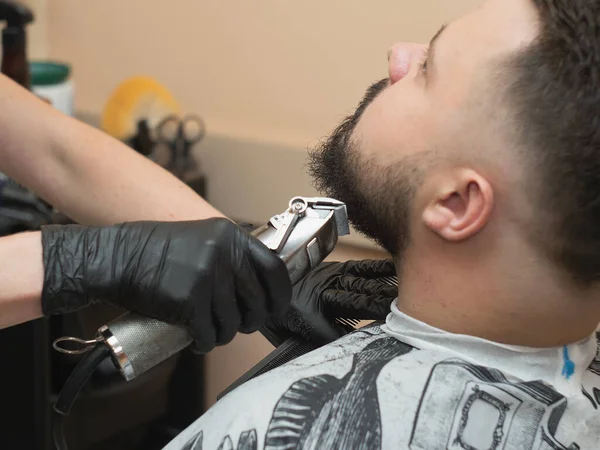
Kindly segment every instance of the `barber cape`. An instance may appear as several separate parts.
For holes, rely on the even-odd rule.
[[[600,450],[600,373],[599,334],[573,345],[550,349],[536,349],[503,345],[472,337],[447,333],[410,318],[399,311],[394,303],[385,324],[372,324],[246,383],[227,395],[167,446],[167,450],[350,449],[471,450]]]

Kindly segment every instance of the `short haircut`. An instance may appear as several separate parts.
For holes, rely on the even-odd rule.
[[[508,100],[510,106],[516,113],[517,137],[525,149],[526,166],[534,175],[533,192],[540,208],[537,218],[535,237],[546,254],[579,285],[586,288],[600,280],[600,0],[531,0],[537,8],[540,19],[540,34],[528,48],[512,59]]]

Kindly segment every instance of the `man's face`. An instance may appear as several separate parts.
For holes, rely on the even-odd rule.
[[[413,44],[396,44],[389,53],[389,77],[372,86],[354,115],[346,119],[328,140],[311,154],[310,170],[318,187],[329,195],[347,203],[350,217],[355,227],[381,243],[392,253],[397,255],[407,246],[409,225],[413,225],[440,185],[454,169],[465,166],[482,171],[477,165],[481,155],[493,164],[486,166],[487,174],[496,183],[502,183],[502,173],[510,170],[508,119],[510,112],[502,102],[502,62],[532,42],[537,33],[535,7],[529,0],[489,0],[473,12],[448,25],[432,41],[429,47]]]

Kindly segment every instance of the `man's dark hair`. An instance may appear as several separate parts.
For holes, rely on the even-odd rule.
[[[371,158],[362,156],[357,148],[357,143],[352,142],[352,133],[365,110],[390,83],[387,78],[375,83],[369,88],[354,113],[344,119],[329,137],[309,153],[308,169],[316,188],[327,196],[345,201],[350,221],[357,231],[374,240],[392,255],[399,262],[409,242],[409,215],[410,205],[421,174],[419,168],[426,159],[423,155],[417,163],[410,158],[383,167]],[[362,175],[366,173],[377,178],[377,183],[367,183]]]
[[[582,287],[588,287],[600,280],[600,0],[532,0],[539,12],[541,32],[535,41],[511,63],[513,76],[508,98],[512,108],[516,108],[515,122],[519,138],[525,146],[528,172],[535,176],[533,190],[541,207],[534,216],[539,217],[537,229],[531,234],[545,252]]]

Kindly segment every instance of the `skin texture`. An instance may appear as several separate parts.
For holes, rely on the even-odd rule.
[[[430,325],[458,334],[467,334],[507,344],[547,348],[578,341],[592,334],[600,321],[599,287],[582,290],[530,242],[537,205],[528,189],[535,172],[528,169],[522,156],[526,151],[511,132],[512,109],[505,99],[506,61],[532,43],[539,34],[537,10],[529,0],[488,0],[475,10],[452,23],[435,39],[434,51],[426,45],[399,42],[388,52],[389,80],[379,83],[365,98],[354,115],[311,155],[310,169],[319,187],[349,205],[349,214],[356,227],[384,245],[396,258],[400,282],[398,306],[403,312]]]
[[[62,114],[4,76],[0,74],[0,171],[24,185],[79,223],[100,225],[140,220],[175,221],[225,217],[170,173],[138,154],[126,145],[91,127]],[[43,281],[43,268],[40,233],[27,233],[20,235],[0,238],[0,328],[41,317],[40,295]]]
[[[0,285],[2,289],[0,293],[0,329],[38,318],[42,316],[41,296],[44,274],[42,258],[42,250],[41,235],[38,231],[31,233],[22,233],[6,237],[0,239]]]

